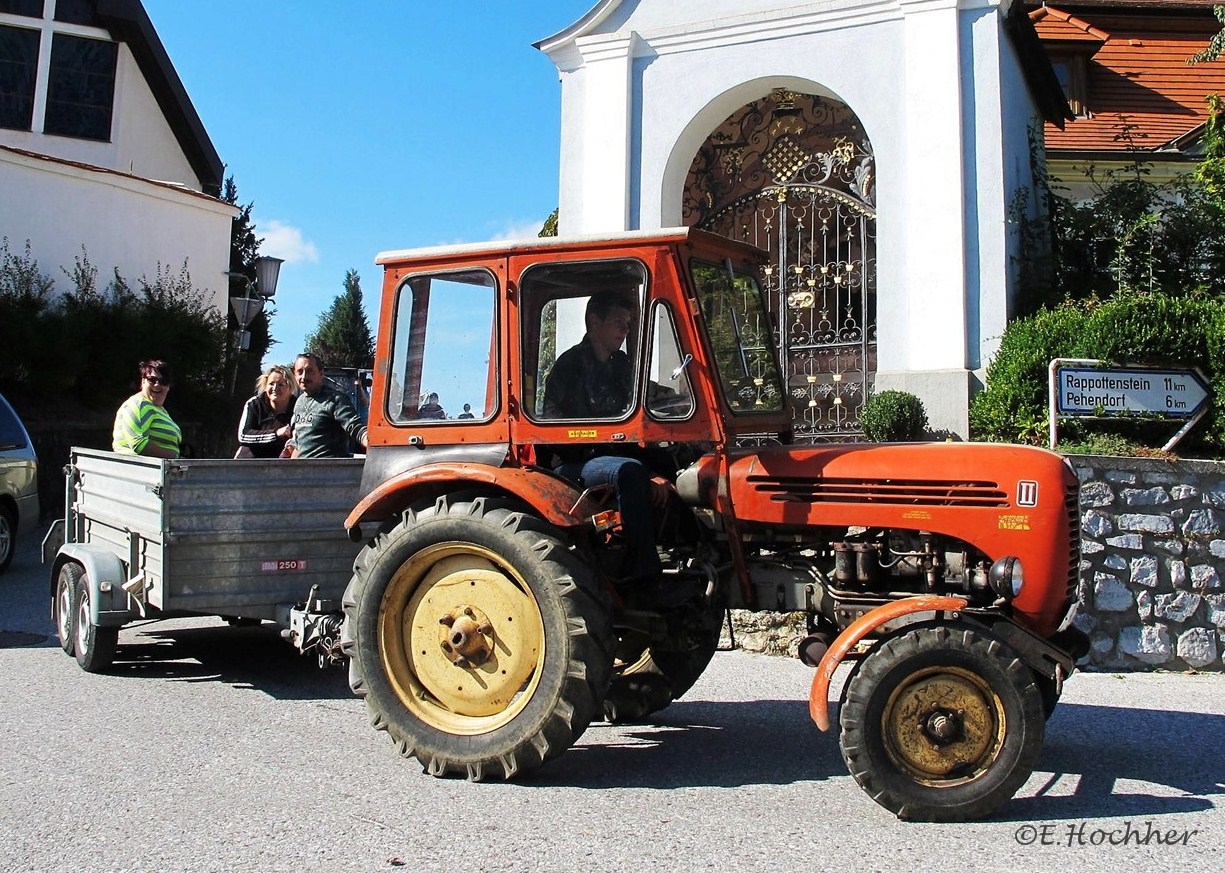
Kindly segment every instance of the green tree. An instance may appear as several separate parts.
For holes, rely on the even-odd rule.
[[[365,315],[359,273],[354,269],[350,269],[345,276],[343,292],[335,298],[329,310],[321,316],[317,329],[307,339],[307,345],[310,350],[320,355],[328,367],[365,368],[373,367],[374,351],[373,337]]]

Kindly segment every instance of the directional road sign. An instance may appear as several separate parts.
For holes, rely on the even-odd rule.
[[[1057,369],[1056,402],[1058,413],[1065,416],[1106,416],[1130,414],[1147,414],[1170,418],[1192,418],[1200,412],[1211,397],[1211,389],[1197,371],[1189,369],[1169,369],[1094,367],[1065,367]]]

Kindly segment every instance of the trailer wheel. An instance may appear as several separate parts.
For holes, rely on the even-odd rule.
[[[91,615],[91,595],[88,575],[82,571],[77,584],[75,625],[73,637],[76,661],[83,670],[93,673],[105,672],[111,665],[117,648],[119,627],[102,627],[94,624]]]
[[[842,754],[853,777],[873,799],[902,819],[929,821],[960,821],[985,817],[1005,804],[1030,775],[1043,743],[1044,725],[1042,698],[1031,671],[1009,646],[989,635],[965,626],[926,626],[899,633],[871,650],[848,681],[840,712]]]
[[[597,713],[610,677],[613,639],[608,596],[591,571],[548,524],[500,500],[480,497],[456,501],[445,498],[406,512],[400,524],[375,539],[355,560],[353,578],[345,595],[342,645],[350,660],[350,685],[365,700],[372,726],[387,731],[403,755],[416,757],[432,775],[462,774],[475,781],[490,777],[511,778],[536,768],[571,747]]]
[[[0,504],[0,573],[4,572],[12,561],[16,548],[17,524],[15,514],[6,506]]]
[[[55,595],[52,602],[52,611],[59,642],[66,655],[74,655],[77,609],[77,588],[84,571],[83,566],[70,560],[62,565],[57,576]]]

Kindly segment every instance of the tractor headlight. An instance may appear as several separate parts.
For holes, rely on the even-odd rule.
[[[1005,556],[994,562],[989,570],[989,583],[992,590],[999,596],[1007,600],[1012,600],[1020,594],[1023,586],[1023,571],[1020,559],[1014,556]]]

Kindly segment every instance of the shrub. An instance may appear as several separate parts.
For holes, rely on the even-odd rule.
[[[868,397],[860,414],[860,424],[867,438],[875,442],[913,441],[919,439],[928,428],[928,418],[923,404],[917,396],[904,391],[889,390],[872,394]]]
[[[1136,293],[1102,302],[1095,299],[1079,304],[1070,303],[1013,321],[1004,332],[998,353],[987,370],[987,387],[973,399],[970,409],[971,432],[973,439],[1040,444],[1046,442],[1049,362],[1055,358],[1096,359],[1120,365],[1147,365],[1178,368],[1197,367],[1205,374],[1218,398],[1225,394],[1225,300]],[[1093,432],[1104,432],[1144,443],[1173,434],[1172,422],[1114,418],[1100,421],[1077,419],[1061,425],[1061,435],[1069,441],[1090,440]],[[1180,445],[1197,446],[1214,451],[1225,449],[1225,415],[1219,407]]]

